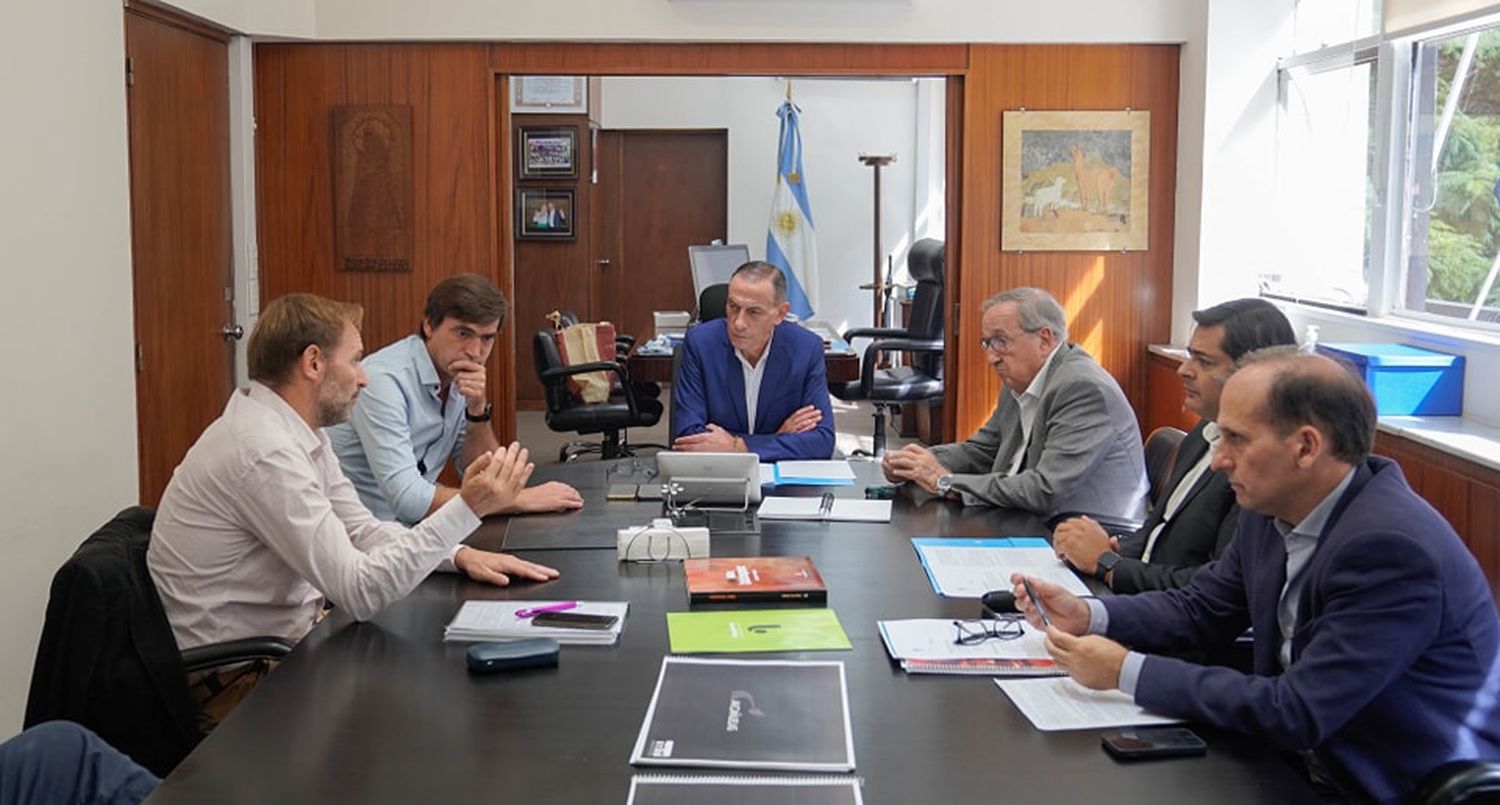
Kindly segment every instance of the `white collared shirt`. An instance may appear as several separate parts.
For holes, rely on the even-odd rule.
[[[177,468],[163,496],[146,558],[179,648],[262,635],[300,640],[313,625],[324,597],[363,621],[415,588],[481,521],[458,495],[412,529],[376,519],[362,503],[342,471],[325,432],[313,430],[279,394],[261,383],[251,383],[249,388],[234,391],[221,417],[208,427]]]
[[[1339,499],[1352,481],[1356,469],[1351,468],[1340,483],[1299,523],[1294,527],[1278,519],[1273,520],[1273,525],[1284,539],[1286,558],[1286,579],[1278,605],[1278,623],[1283,637],[1278,658],[1284,670],[1290,666],[1292,639],[1299,614],[1298,609],[1300,593],[1305,584],[1304,570],[1314,551],[1321,534]]]
[[[1061,344],[1057,344],[1052,350],[1024,392],[1018,395],[1011,392],[1016,399],[1020,410],[1020,423],[1022,435],[1019,446],[1012,460],[1008,475],[1014,475],[1019,472],[1029,443],[1032,429],[1049,372],[1060,350]]]
[[[1191,490],[1208,470],[1211,463],[1215,444],[1218,438],[1218,429],[1216,423],[1208,422],[1200,435],[1209,446],[1199,459],[1183,476],[1167,500],[1162,521],[1151,531],[1140,561],[1149,563],[1158,537],[1182,506]]]
[[[775,331],[774,327],[758,362],[754,366],[738,348],[733,351],[742,365],[747,409],[747,434],[755,433],[756,418],[760,389],[763,381]]]

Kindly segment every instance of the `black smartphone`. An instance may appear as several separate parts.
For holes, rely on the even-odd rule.
[[[1189,729],[1178,727],[1146,727],[1107,733],[1102,736],[1102,746],[1107,753],[1119,760],[1138,760],[1160,758],[1198,756],[1206,754],[1206,743]]]
[[[532,617],[532,623],[537,626],[552,628],[562,628],[604,630],[612,627],[619,618],[614,615],[602,615],[571,612],[544,612]]]

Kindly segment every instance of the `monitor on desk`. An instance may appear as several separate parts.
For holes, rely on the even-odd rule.
[[[715,245],[696,245],[688,247],[694,289],[695,299],[701,298],[704,288],[715,284],[728,283],[733,272],[751,259],[747,244],[717,244]]]

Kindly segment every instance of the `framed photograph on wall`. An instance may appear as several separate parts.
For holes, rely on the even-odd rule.
[[[587,84],[584,76],[540,76],[513,76],[510,81],[512,91],[511,108],[514,113],[587,113]]]
[[[554,127],[521,127],[517,143],[517,177],[523,180],[532,179],[577,178],[579,173],[578,158],[578,128],[571,126]]]
[[[1011,251],[1147,250],[1149,167],[1149,111],[1005,111],[1003,117],[1001,221],[1001,249]]]
[[[571,239],[575,237],[575,191],[571,189],[529,188],[517,188],[516,193],[516,231],[518,239]]]

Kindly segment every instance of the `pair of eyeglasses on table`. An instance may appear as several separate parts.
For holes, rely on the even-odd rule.
[[[1010,640],[1017,639],[1024,635],[1023,618],[1017,614],[1004,614],[992,619],[955,620],[951,621],[956,629],[955,645],[975,645],[992,639],[1001,640]]]

